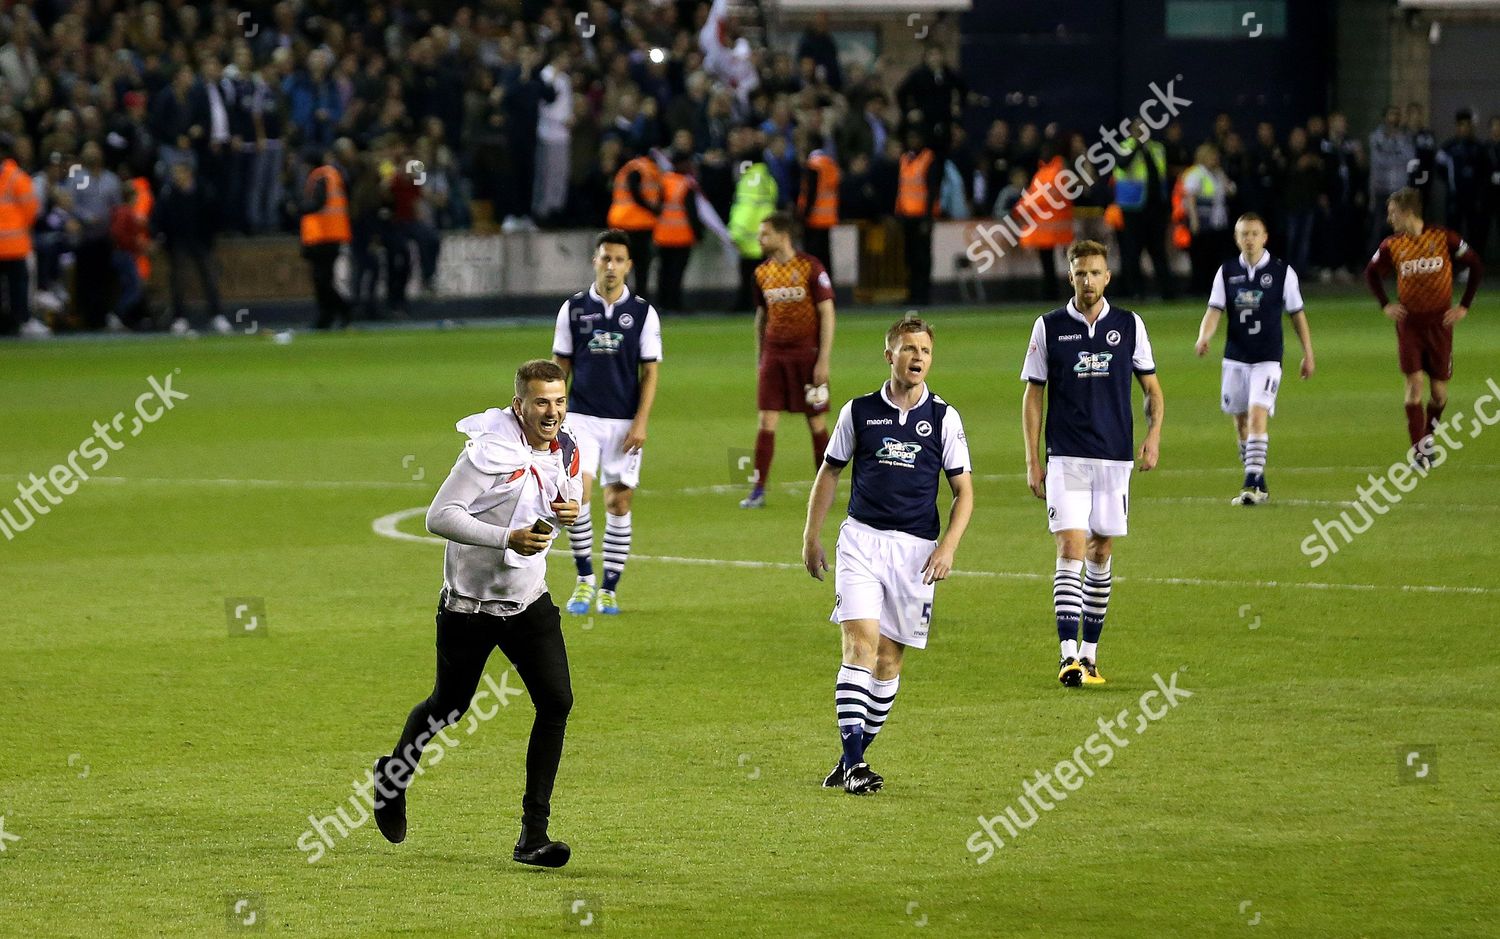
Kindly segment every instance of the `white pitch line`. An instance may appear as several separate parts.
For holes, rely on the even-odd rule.
[[[90,476],[87,481],[111,484],[139,483],[144,484],[259,487],[329,489],[344,489],[359,488],[376,489],[433,488],[431,483],[410,481],[324,480],[233,479],[229,478],[166,478],[146,477]],[[0,479],[13,480],[24,480],[28,477],[18,474],[0,474]]]
[[[1233,588],[1286,588],[1331,591],[1393,591],[1411,593],[1442,593],[1483,595],[1500,594],[1500,588],[1484,587],[1463,587],[1443,585],[1359,584],[1262,580],[1235,580],[1177,577],[1120,576],[1115,579],[1125,583],[1137,582],[1167,586],[1199,586]],[[805,568],[799,563],[631,554],[632,560],[688,565],[801,571]],[[446,543],[445,539],[399,531],[397,527],[402,520],[426,513],[426,507],[416,507],[385,515],[372,521],[372,530],[379,535],[401,541],[441,545]],[[1000,571],[955,571],[950,576],[1033,581],[1052,581],[1052,573]]]

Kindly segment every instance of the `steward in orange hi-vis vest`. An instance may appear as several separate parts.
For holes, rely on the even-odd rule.
[[[29,256],[32,250],[31,229],[38,213],[38,202],[33,189],[32,180],[14,159],[7,158],[0,166],[0,260],[22,260]]]
[[[347,197],[342,176],[336,167],[326,164],[311,170],[306,182],[306,190],[310,195],[320,183],[324,186],[324,198],[321,208],[302,215],[300,228],[302,244],[306,246],[331,243],[344,244],[352,240]]]

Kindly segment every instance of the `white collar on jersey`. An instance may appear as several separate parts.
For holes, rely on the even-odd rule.
[[[924,404],[930,396],[930,392],[924,380],[921,394],[916,404],[908,409],[904,409],[894,402],[888,392],[890,381],[889,379],[881,385],[880,393],[882,398],[886,403],[899,412],[899,421],[901,425],[905,424],[907,414]]]
[[[628,285],[622,284],[622,292],[618,300],[613,304],[606,302],[597,289],[597,284],[591,283],[587,294],[592,298],[597,300],[604,306],[604,316],[611,319],[614,307],[626,301],[631,295]]]
[[[1082,323],[1088,328],[1091,337],[1095,329],[1110,313],[1112,308],[1106,297],[1102,301],[1103,305],[1099,315],[1091,326],[1085,317],[1075,306],[1075,298],[1070,298],[1067,303],[1066,310],[1071,317]]]
[[[1261,268],[1269,265],[1271,258],[1269,251],[1263,249],[1260,261],[1252,267],[1243,253],[1239,255],[1238,259],[1247,270],[1252,278]]]

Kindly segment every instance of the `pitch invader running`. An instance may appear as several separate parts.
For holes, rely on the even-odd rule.
[[[1222,315],[1229,310],[1221,382],[1221,408],[1234,419],[1244,477],[1242,491],[1230,501],[1232,505],[1263,505],[1269,498],[1265,475],[1269,444],[1268,419],[1273,415],[1282,374],[1283,341],[1282,314],[1289,316],[1302,348],[1301,379],[1311,378],[1316,367],[1298,276],[1292,267],[1266,252],[1267,229],[1261,216],[1248,212],[1238,219],[1233,234],[1242,254],[1217,269],[1195,347],[1198,357],[1205,356]]]

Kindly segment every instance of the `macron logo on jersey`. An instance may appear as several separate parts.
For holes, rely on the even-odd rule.
[[[890,418],[872,418],[865,421],[865,426],[884,425],[894,425],[894,420]]]
[[[919,444],[901,441],[894,438],[886,437],[881,440],[883,445],[875,454],[876,459],[883,463],[894,465],[913,466],[922,448]]]
[[[1425,258],[1411,259],[1402,262],[1400,268],[1400,274],[1404,276],[1421,273],[1431,273],[1441,271],[1444,265],[1444,259],[1440,257],[1429,257]]]
[[[1075,333],[1073,334],[1061,335],[1057,337],[1057,341],[1074,341],[1083,339],[1083,335],[1079,333]]]
[[[1079,360],[1074,366],[1074,371],[1083,377],[1108,376],[1109,366],[1114,354],[1107,352],[1096,353],[1087,351],[1078,352]]]

